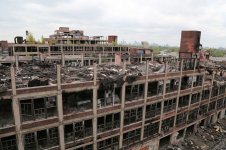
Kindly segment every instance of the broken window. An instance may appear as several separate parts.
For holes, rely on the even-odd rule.
[[[126,86],[125,96],[125,100],[128,101],[143,99],[144,97],[144,84],[137,84],[135,85],[130,85]]]
[[[147,92],[148,96],[147,94],[148,97],[159,95],[162,95],[163,93],[163,80],[159,81],[153,81],[148,83],[148,94]]]
[[[190,76],[183,76],[181,80],[181,90],[185,90],[186,89],[191,88],[192,82],[193,78],[192,80],[192,76],[188,77]]]
[[[25,150],[42,149],[47,149],[56,146],[60,145],[59,144],[58,128],[56,127],[52,128],[51,128],[35,132],[31,133],[28,133],[24,135],[24,144]]]
[[[50,117],[57,116],[56,99],[56,97],[54,96],[50,97],[40,98],[35,99],[25,100],[21,100],[20,103],[21,114],[22,120],[23,122],[33,120],[46,119]]]
[[[88,119],[90,120],[85,120],[83,121],[70,124],[64,126],[65,143],[70,142],[68,141],[73,141],[81,139],[85,137],[91,136],[92,134],[92,119]]]
[[[159,133],[158,134],[159,130],[159,122],[155,122],[157,123],[151,123],[148,125],[144,126],[144,138],[152,138],[157,137]]]
[[[209,98],[210,94],[210,90],[203,90],[202,93],[202,100],[210,99]]]
[[[179,86],[179,78],[175,78],[177,79],[170,79],[166,81],[166,93],[177,91]]]
[[[118,150],[119,148],[119,137],[117,136],[115,137],[109,138],[104,140],[97,143],[97,150]]]
[[[194,76],[193,83],[193,87],[200,86],[202,86],[203,76],[204,75],[196,75],[198,76]]]
[[[156,103],[149,105],[146,106],[146,116],[145,114],[146,119],[149,118],[156,117],[154,116],[160,115],[161,111],[161,102],[157,102],[159,103]]]
[[[128,145],[129,148],[129,146],[138,142],[140,142],[141,130],[142,129],[136,129],[134,130],[133,130],[123,134],[123,145],[125,149]]]
[[[218,95],[218,87],[216,86],[215,85],[212,89],[211,97],[214,97]]]
[[[17,147],[16,136],[14,135],[11,136],[3,137],[0,138],[0,150],[17,150]]]
[[[126,125],[136,122],[141,121],[142,117],[142,107],[133,109],[129,110],[126,110],[124,114],[124,125]]]
[[[174,121],[174,117],[169,117],[171,118],[168,118],[162,121],[161,131],[166,132],[167,132],[173,127]]]
[[[109,130],[116,129],[114,128],[119,128],[120,126],[120,113],[117,113],[113,114],[109,114],[105,116],[99,117],[97,120],[97,131],[98,133],[103,132]]]
[[[199,108],[199,115],[205,115],[206,114],[208,109],[208,105],[207,104],[205,105],[201,105]]]
[[[198,108],[196,108],[194,109],[189,111],[188,122],[189,123],[190,123],[196,120],[198,115]]]
[[[189,102],[189,97],[191,96],[188,95],[183,96],[179,97],[179,102],[178,107],[183,107],[188,106]]]
[[[88,146],[79,147],[81,148],[77,148],[74,150],[93,150],[93,145],[86,145]]]
[[[215,102],[211,102],[209,105],[208,111],[211,111],[215,109],[216,102],[214,101]]]
[[[113,90],[104,90],[101,88],[102,89],[98,89],[97,100],[97,108],[100,108],[112,105],[119,104],[120,102],[121,92],[121,88],[113,88]]]
[[[93,94],[92,90],[84,90],[82,91],[70,93],[64,93],[62,94],[63,102],[63,108],[64,114],[68,114],[74,112],[84,111],[85,110],[92,109],[92,104]]]
[[[10,99],[0,99],[0,128],[10,126],[14,124],[14,120],[12,108],[12,100]]]
[[[200,93],[194,93],[196,94],[192,94],[191,100],[191,104],[193,104],[197,102],[199,102],[200,98]]]
[[[186,124],[187,112],[183,112],[185,113],[178,114],[176,117],[176,126],[180,126],[181,125]]]
[[[225,107],[224,106],[224,100],[223,99],[219,99],[218,101],[217,99],[217,109]]]
[[[164,113],[175,109],[176,107],[176,98],[172,98],[174,99],[165,100],[164,102],[164,106],[163,111]]]

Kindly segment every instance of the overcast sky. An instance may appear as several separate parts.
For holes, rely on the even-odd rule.
[[[42,36],[47,37],[51,34],[60,26],[66,26],[72,29],[79,29],[84,30],[85,34],[90,36],[97,35],[119,35],[119,41],[125,40],[128,43],[132,43],[135,41],[146,41],[163,45],[166,44],[179,46],[180,42],[180,36],[181,30],[198,30],[202,31],[201,42],[203,46],[216,47],[226,47],[226,0],[1,0],[0,19],[0,40],[4,40],[13,41],[14,36],[19,35],[25,36],[25,31],[27,30],[33,33],[36,39]]]

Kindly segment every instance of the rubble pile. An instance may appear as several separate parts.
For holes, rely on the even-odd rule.
[[[211,125],[207,127],[202,126],[198,128],[197,132],[193,134],[191,134],[186,137],[185,137],[184,141],[179,142],[177,145],[173,146],[168,146],[168,150],[221,150],[225,149],[226,137],[226,119],[224,119],[220,122],[218,122],[214,125]]]
[[[11,81],[10,76],[10,68],[6,66],[2,65],[0,65],[0,92],[4,92],[7,91],[8,87],[12,86],[10,84]]]

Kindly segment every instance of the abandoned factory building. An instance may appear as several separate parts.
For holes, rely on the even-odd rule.
[[[8,43],[2,50],[4,54],[0,66],[0,150],[74,150],[113,150],[126,149],[145,150],[158,150],[166,143],[170,144],[182,139],[189,133],[195,132],[198,126],[214,123],[223,118],[225,114],[226,103],[224,66],[208,59],[207,53],[203,52],[200,42],[201,31],[182,31],[179,57],[154,55],[152,50],[144,45],[139,47],[117,44],[117,36],[113,35],[106,39],[101,36],[87,37],[82,30],[69,30],[69,28],[62,27],[42,43],[29,43],[21,37],[15,37],[15,43]]]

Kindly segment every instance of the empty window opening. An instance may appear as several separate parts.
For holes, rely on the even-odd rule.
[[[174,117],[169,117],[171,118],[168,118],[162,121],[161,131],[166,132],[171,131],[169,130],[173,127],[174,121]]]
[[[199,108],[199,115],[205,115],[207,113],[208,109],[208,105],[207,104],[205,105],[201,105]]]
[[[187,127],[186,132],[186,136],[187,136],[191,135],[194,131],[194,125],[190,125],[192,126]]]
[[[159,149],[162,150],[164,149],[165,150],[165,147],[170,144],[170,136],[172,135],[169,135],[165,137],[160,139],[159,144]]]
[[[148,125],[144,126],[144,138],[148,138],[149,139],[157,137],[159,135],[158,131],[159,133],[159,122],[155,122],[157,123],[151,123]]]
[[[148,85],[148,95],[147,96],[149,97],[158,95],[162,95],[163,93],[163,81],[161,80],[162,81],[157,81],[149,82]]]
[[[216,102],[214,101],[215,102],[211,102],[209,105],[208,111],[211,112],[209,111],[215,110],[215,108]]]
[[[0,128],[10,126],[14,124],[14,120],[12,108],[12,100],[10,99],[0,99]]]
[[[101,141],[97,143],[97,150],[119,150],[119,137],[117,136],[115,137],[114,137]]]
[[[224,99],[221,99],[217,100],[217,109],[223,108],[224,106]]]
[[[194,93],[196,94],[192,94],[191,100],[191,104],[193,104],[199,102],[200,98],[200,93]]]
[[[202,100],[210,99],[209,98],[210,94],[210,90],[203,90],[202,93]]]
[[[15,135],[11,136],[5,137],[0,138],[0,149],[3,150],[17,150],[17,146],[16,137]]]
[[[189,97],[191,96],[188,95],[183,96],[179,97],[179,102],[178,107],[183,107],[188,106],[189,102]]]
[[[142,107],[138,108],[129,110],[126,110],[124,114],[124,125],[126,125],[136,122],[141,121],[142,117]]]
[[[125,100],[128,101],[143,99],[144,97],[144,84],[139,84],[135,85],[130,85],[126,86]]]
[[[219,87],[219,94],[224,94],[225,92],[225,85],[223,85]]]
[[[166,93],[177,91],[179,86],[179,78],[175,79],[171,79],[166,81]]]
[[[97,131],[98,133],[103,132],[109,130],[116,129],[114,128],[119,128],[120,126],[120,113],[115,113],[117,114],[111,114],[104,116],[98,118],[97,121]]]
[[[58,128],[56,127],[54,128],[52,128],[39,131],[31,133],[25,134],[24,137],[24,144],[25,150],[40,149],[47,149],[52,147],[57,146],[59,145]]]
[[[92,119],[87,120],[83,121],[70,124],[64,126],[65,138],[65,143],[72,141],[75,141],[92,135]]]
[[[176,125],[177,127],[182,125],[186,124],[187,112],[183,112],[185,113],[178,114],[176,117]]]
[[[215,85],[212,89],[211,97],[214,97],[218,95],[218,87],[216,86]]]
[[[113,90],[105,90],[101,88],[102,89],[98,89],[97,98],[97,108],[103,108],[101,107],[111,106],[117,104],[121,103],[120,102],[121,92],[121,88],[113,88]]]
[[[57,116],[57,109],[56,102],[56,98],[54,95],[53,97],[39,98],[38,99],[22,100],[20,102],[21,115],[22,119],[23,122],[33,120],[46,119],[50,117]]]
[[[182,76],[181,83],[181,90],[185,90],[186,89],[191,88],[192,82],[192,77],[184,76],[183,78]]]
[[[188,123],[194,122],[197,118],[198,114],[198,108],[192,110],[191,111],[190,109],[188,119]]]
[[[142,129],[136,129],[132,131],[130,131],[128,132],[123,134],[123,148],[127,148],[132,145],[137,143],[140,142],[141,130]]]
[[[163,113],[168,112],[172,110],[175,110],[176,106],[176,98],[172,98],[174,99],[165,100],[164,103],[164,107],[163,112],[165,112]]]
[[[73,112],[77,112],[84,111],[90,109],[92,109],[92,104],[93,94],[92,90],[85,90],[83,91],[76,92],[70,93],[63,93],[62,98],[63,96],[63,108],[64,114],[68,114]]]
[[[183,138],[184,133],[184,129],[178,131],[177,139]]]
[[[203,79],[203,75],[197,75],[199,76],[194,76],[193,83],[193,87],[200,86],[202,85]]]
[[[146,119],[149,118],[156,117],[154,116],[160,115],[161,111],[161,102],[157,102],[159,103],[156,103],[149,105],[146,106],[146,116],[145,114]]]

